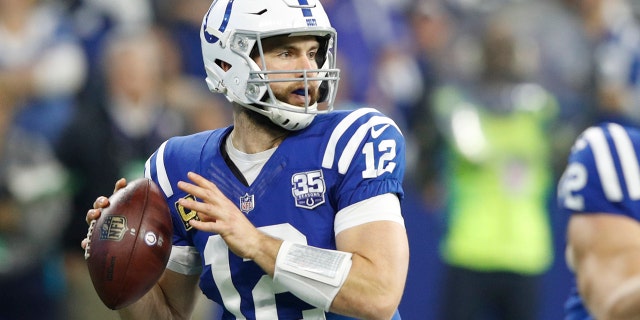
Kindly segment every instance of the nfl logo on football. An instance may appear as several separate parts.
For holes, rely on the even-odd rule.
[[[244,196],[240,197],[240,210],[246,214],[247,213],[248,213],[254,209],[254,195],[249,195],[247,192]]]
[[[107,216],[102,226],[100,234],[100,240],[105,240],[118,241],[122,240],[127,229],[127,221],[126,217],[122,216]]]

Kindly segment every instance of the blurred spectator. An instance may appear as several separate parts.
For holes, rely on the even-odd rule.
[[[198,81],[204,83],[203,79],[206,78],[206,75],[203,62],[199,31],[202,26],[202,19],[211,4],[211,0],[165,0],[159,10],[158,15],[162,24],[167,30],[168,37],[173,40],[174,49],[178,55],[176,61],[180,64],[174,67],[181,73],[186,76],[197,78]]]
[[[379,92],[375,92],[377,62],[382,60],[380,55],[387,48],[400,45],[409,41],[408,37],[409,33],[404,28],[405,21],[399,10],[395,10],[396,6],[391,5],[385,1],[357,0],[323,0],[322,3],[335,28],[340,36],[338,40],[339,56],[336,60],[341,68],[341,77],[340,86],[349,88],[347,96],[342,93],[341,99],[348,105],[361,105],[366,104],[378,107],[385,106],[383,102],[379,101]],[[341,101],[336,101],[339,106]]]
[[[33,134],[17,126],[12,126],[10,114],[0,112],[0,319],[9,320],[64,319],[60,306],[65,287],[60,247],[60,240],[64,226],[68,220],[69,200],[64,191],[66,176],[60,164],[56,160],[48,142],[40,135]]]
[[[640,68],[640,26],[629,2],[625,0],[593,0],[587,1],[565,0],[580,16],[585,33],[590,41],[592,57],[595,70],[596,100],[598,104],[601,120],[612,120],[624,123],[640,123]]]
[[[158,1],[143,0],[59,0],[64,3],[74,32],[80,39],[89,64],[87,80],[84,84],[82,95],[91,96],[99,93],[101,85],[103,86],[99,61],[106,36],[115,30],[133,30],[150,27],[153,23],[155,17],[153,4]]]
[[[375,73],[375,88],[377,95],[372,97],[376,107],[390,116],[405,130],[407,129],[407,124],[410,113],[410,108],[414,105],[421,95],[421,91],[424,87],[418,63],[406,46],[397,44],[381,48],[376,63],[377,67]]]
[[[513,1],[509,0],[462,2],[449,1],[415,0],[407,15],[415,35],[416,56],[420,66],[423,85],[422,96],[409,112],[409,133],[415,136],[419,161],[412,169],[416,173],[411,177],[424,189],[423,196],[429,206],[438,206],[441,195],[440,185],[436,176],[444,160],[437,151],[443,140],[435,126],[432,102],[433,88],[443,82],[454,82],[462,86],[475,85],[481,68],[481,55],[477,42],[486,19],[499,19],[511,30],[520,47],[517,64],[520,72],[530,81],[537,83],[554,96],[558,104],[557,120],[551,123],[554,136],[552,140],[554,153],[552,158],[555,176],[564,168],[568,149],[577,134],[593,122],[596,115],[596,105],[592,96],[593,88],[591,59],[588,54],[575,55],[576,52],[590,52],[578,19],[556,0],[530,1]]]
[[[69,119],[73,111],[74,97],[82,85],[86,69],[86,63],[83,52],[69,26],[65,21],[64,11],[52,3],[39,0],[0,0],[0,94],[1,100],[0,109],[2,113],[15,115],[15,123],[24,130],[39,134],[50,142],[57,140],[61,129]]]
[[[164,83],[162,77],[163,57],[160,42],[155,32],[145,29],[110,33],[105,43],[101,69],[105,78],[101,93],[83,100],[74,119],[66,129],[57,147],[57,154],[72,176],[73,205],[71,221],[65,231],[64,245],[67,252],[67,272],[69,279],[69,316],[74,319],[98,319],[101,314],[115,316],[99,301],[90,281],[79,244],[86,234],[87,226],[85,222],[86,208],[91,205],[97,196],[112,193],[113,185],[107,182],[123,177],[130,180],[142,177],[144,164],[150,154],[169,137],[187,132],[186,121],[181,113],[167,104],[164,93]]]
[[[231,109],[226,106],[226,101],[217,96],[212,96],[207,87],[202,85],[202,80],[187,76],[181,75],[174,78],[166,84],[166,97],[168,104],[181,113],[187,118],[188,132],[197,132],[227,126],[231,123],[232,119]]]
[[[553,256],[551,229],[548,219],[547,204],[551,192],[553,173],[551,164],[552,150],[549,128],[557,116],[558,106],[555,97],[538,84],[530,81],[530,73],[523,63],[529,48],[521,46],[527,39],[516,37],[510,27],[491,15],[480,31],[479,61],[477,77],[443,83],[434,89],[432,106],[436,125],[444,139],[443,150],[447,157],[440,181],[447,186],[447,229],[442,242],[441,252],[445,265],[445,275],[442,290],[442,307],[436,319],[449,320],[466,320],[487,317],[518,320],[536,319],[540,310],[540,277],[550,266]]]
[[[515,34],[526,41],[528,56],[536,57],[528,59],[534,63],[528,63],[528,68],[532,79],[539,83],[556,97],[560,106],[557,123],[553,128],[554,170],[557,178],[564,168],[570,147],[577,135],[584,129],[592,124],[596,116],[596,103],[593,97],[594,85],[592,75],[593,69],[589,46],[578,19],[556,0],[548,1],[528,1],[521,4],[508,6],[503,14],[504,23],[508,24]]]
[[[164,76],[166,83],[167,97],[169,104],[179,109],[187,115],[191,126],[190,131],[195,132],[226,126],[231,123],[231,112],[226,106],[226,99],[217,95],[211,95],[205,81],[206,76],[203,62],[199,31],[201,27],[203,17],[211,4],[211,0],[166,0],[161,2],[158,8],[158,15],[164,30],[163,53],[170,58],[164,61]]]
[[[409,25],[414,39],[412,52],[421,78],[416,82],[422,85],[421,89],[416,91],[418,95],[414,103],[406,112],[409,146],[414,148],[413,154],[407,154],[408,164],[408,170],[413,173],[407,177],[407,182],[412,183],[420,189],[419,193],[423,198],[424,203],[432,208],[441,206],[442,198],[441,184],[438,180],[437,173],[441,167],[443,159],[438,152],[441,150],[443,140],[435,125],[435,120],[431,103],[433,91],[442,82],[450,78],[454,68],[454,60],[451,55],[455,34],[455,24],[445,8],[439,1],[425,0],[416,0],[407,9],[406,13]]]

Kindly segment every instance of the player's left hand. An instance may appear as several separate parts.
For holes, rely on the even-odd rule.
[[[218,234],[224,239],[231,251],[242,258],[253,259],[259,253],[260,244],[266,235],[256,229],[253,225],[246,217],[219,189],[214,183],[193,172],[189,172],[188,177],[193,183],[186,182],[182,181],[178,182],[178,187],[185,192],[194,196],[201,201],[195,201],[191,199],[183,198],[179,200],[179,204],[188,209],[196,211],[201,221],[191,220],[188,222],[195,228],[199,230]]]
[[[93,202],[93,208],[88,210],[85,219],[86,222],[89,226],[89,230],[92,230],[92,222],[98,220],[100,216],[103,209],[108,207],[110,204],[108,196],[100,196]],[[127,186],[127,180],[124,178],[120,178],[115,184],[113,193]],[[81,246],[84,251],[89,243],[89,231],[86,238],[81,241]]]

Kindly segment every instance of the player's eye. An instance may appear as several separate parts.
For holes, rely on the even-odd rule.
[[[290,50],[283,50],[285,51],[281,51],[277,56],[283,58],[288,58],[292,57],[292,54]]]

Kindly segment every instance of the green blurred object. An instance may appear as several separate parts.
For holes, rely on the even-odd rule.
[[[539,274],[547,270],[553,259],[552,241],[546,205],[552,180],[551,155],[551,139],[548,128],[549,122],[557,114],[557,104],[554,98],[538,85],[525,83],[501,87],[496,97],[504,97],[491,106],[480,105],[485,100],[467,97],[465,92],[448,86],[440,88],[435,95],[435,106],[439,125],[449,143],[445,174],[449,199],[448,232],[443,240],[442,249],[443,258],[448,264],[480,271],[508,271],[523,274]]]

